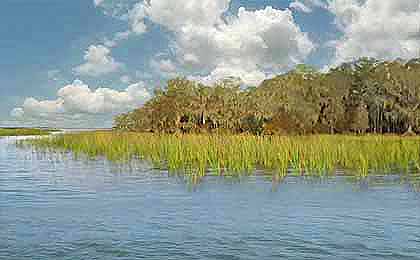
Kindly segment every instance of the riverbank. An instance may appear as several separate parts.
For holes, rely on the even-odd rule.
[[[57,130],[48,130],[44,129],[30,128],[0,128],[0,137],[11,136],[34,136],[47,135]]]
[[[58,152],[71,152],[76,156],[84,155],[90,158],[101,156],[113,161],[123,162],[136,158],[151,162],[154,166],[172,171],[205,175],[210,172],[222,175],[240,174],[253,172],[258,168],[274,174],[285,175],[289,174],[302,175],[332,175],[337,173],[360,176],[367,176],[371,174],[389,174],[417,172],[420,168],[420,137],[382,136],[373,135],[363,136],[327,135],[305,136],[267,136],[263,137],[248,135],[162,135],[143,133],[115,132],[85,132],[83,133],[65,134],[38,139],[24,141],[23,145],[29,145],[37,149]]]

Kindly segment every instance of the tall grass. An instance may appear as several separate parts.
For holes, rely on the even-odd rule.
[[[336,170],[343,170],[347,174],[362,177],[377,173],[381,174],[417,172],[420,168],[420,138],[414,137],[382,136],[345,136],[341,135],[299,136],[292,137],[276,136],[261,137],[246,135],[162,135],[142,133],[108,132],[66,134],[31,140],[24,142],[38,149],[57,151],[68,151],[76,155],[85,155],[89,157],[105,156],[108,160],[119,161],[126,161],[136,158],[150,161],[157,167],[165,168],[171,171],[180,171],[202,175],[212,172],[222,175],[228,175],[252,172],[257,169],[263,169],[277,175],[284,176],[288,174],[303,175],[317,175],[322,176],[335,174]]]
[[[31,128],[0,128],[0,137],[9,136],[31,136],[46,135],[50,134],[51,131],[50,130],[46,130]]]

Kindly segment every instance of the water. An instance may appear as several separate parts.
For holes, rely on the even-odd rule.
[[[289,178],[277,183],[266,177],[219,178],[210,176],[195,186],[183,178],[156,171],[140,163],[129,168],[113,165],[103,160],[88,161],[50,155],[40,155],[28,150],[17,149],[13,144],[14,139],[0,139],[0,259],[12,260],[17,259],[70,259],[234,259],[420,259],[420,196],[414,185],[397,177],[379,178],[373,180],[360,182],[343,177],[324,179]]]

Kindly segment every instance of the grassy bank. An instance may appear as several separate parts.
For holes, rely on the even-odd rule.
[[[95,132],[89,133],[67,134],[26,141],[30,145],[37,149],[53,151],[70,151],[75,155],[85,155],[89,157],[105,156],[109,160],[122,161],[134,158],[144,159],[151,162],[157,167],[166,168],[172,171],[180,171],[191,173],[205,174],[210,171],[220,174],[234,174],[252,172],[256,169],[263,169],[280,175],[293,174],[318,175],[326,175],[335,174],[339,169],[350,175],[363,176],[377,173],[381,174],[417,172],[420,167],[420,138],[414,137],[380,136],[365,136],[361,137],[336,135],[283,137],[279,136],[258,137],[252,136],[184,135],[180,136],[111,132]]]
[[[47,135],[51,133],[53,131],[48,130],[44,130],[32,128],[0,128],[0,137],[9,136],[30,136]]]

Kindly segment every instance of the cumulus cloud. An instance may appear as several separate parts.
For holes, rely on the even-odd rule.
[[[141,35],[148,31],[148,29],[145,20],[149,20],[154,23],[162,25],[172,31],[175,31],[184,26],[192,24],[204,26],[211,26],[220,23],[222,14],[228,9],[231,0],[202,0],[198,1],[194,0],[184,0],[182,4],[176,1],[166,0],[150,0],[138,2],[124,17],[129,23],[129,30],[124,32],[119,32],[110,40],[105,40],[105,45],[108,47],[115,47],[119,41],[126,39],[132,34]],[[94,0],[97,1],[104,1],[102,0]]]
[[[324,0],[294,0],[289,4],[289,8],[299,12],[310,13],[313,11],[313,8],[327,8],[327,4],[326,3]]]
[[[381,59],[390,59],[399,58],[408,59],[416,56],[420,47],[420,43],[419,39],[413,36],[420,28],[420,0],[402,0],[394,1],[372,0],[330,0],[328,8],[336,17],[336,21],[337,27],[343,32],[343,37],[334,43],[336,52],[335,57],[334,64],[351,61],[359,57],[366,56]]]
[[[232,0],[205,0],[201,1],[185,0],[181,6],[176,1],[162,0],[152,0],[137,4],[129,14],[129,19],[132,30],[138,33],[143,33],[147,31],[146,20],[151,21],[164,27],[173,34],[173,38],[170,47],[174,55],[173,60],[151,61],[151,67],[155,70],[160,67],[167,71],[183,71],[197,78],[201,78],[206,81],[215,81],[226,76],[241,77],[245,84],[250,84],[254,85],[260,82],[270,73],[282,71],[304,61],[307,56],[314,50],[315,46],[308,37],[295,22],[290,9],[282,10],[269,7],[260,10],[252,11],[240,8],[237,15],[225,15]]]
[[[93,1],[95,6],[97,6],[101,5],[104,1],[105,0],[95,0]]]
[[[175,64],[169,59],[152,59],[150,63],[150,66],[155,73],[160,76],[164,78],[172,78],[177,76],[177,68]]]
[[[129,13],[129,22],[130,20],[132,30],[137,33],[143,33],[146,31],[147,27],[144,22],[145,17],[149,19],[153,22],[164,26],[172,31],[178,31],[181,27],[190,25],[205,26],[212,26],[221,22],[221,16],[229,8],[230,0],[202,0],[198,1],[194,0],[184,0],[181,5],[179,2],[170,0],[152,0],[138,3]]]
[[[30,97],[32,98],[27,98],[24,102],[22,109],[23,113],[21,116],[27,116],[25,115],[39,117],[41,118],[48,117],[51,115],[55,115],[64,112],[63,103],[63,99],[38,101],[37,99]],[[18,110],[16,111],[19,111],[19,107]]]
[[[146,32],[147,31],[147,27],[144,20],[147,16],[146,10],[146,6],[145,4],[140,2],[141,3],[136,4],[134,8],[128,13],[128,19],[130,24],[130,28],[131,32],[138,34],[142,34]]]
[[[237,16],[229,18],[227,22],[215,27],[208,28],[192,26],[184,28],[177,41],[177,59],[185,66],[193,69],[200,68],[204,70],[210,70],[213,75],[220,74],[220,70],[234,72],[253,71],[260,75],[272,71],[282,71],[295,64],[303,61],[315,47],[306,34],[301,31],[294,21],[290,10],[278,10],[267,6],[264,10],[250,11],[240,8]],[[230,76],[239,77],[242,72]]]
[[[57,120],[64,119],[68,120],[105,115],[110,116],[120,113],[129,111],[140,106],[150,99],[151,95],[146,89],[142,82],[136,83],[129,86],[123,91],[119,91],[108,88],[100,88],[93,90],[86,84],[79,80],[75,80],[72,84],[67,85],[57,91],[57,99],[53,100],[38,100],[31,97],[26,99],[21,107],[16,108],[11,111],[11,115],[16,118],[25,118]]]
[[[129,75],[124,75],[120,77],[120,81],[123,83],[127,84],[131,82],[132,79],[131,78]]]
[[[131,31],[121,31],[123,32],[118,32],[114,35],[112,39],[105,39],[104,41],[104,45],[109,48],[113,48],[113,47],[117,46],[117,44],[121,41],[125,40],[129,38],[131,34]]]
[[[241,83],[243,83],[247,85],[256,86],[268,77],[266,74],[258,70],[248,70],[245,68],[226,66],[221,65],[213,70],[210,74],[206,76],[190,77],[190,79],[200,82],[206,85],[212,85],[216,83],[221,80],[232,77],[240,79]]]
[[[312,8],[304,4],[304,3],[297,0],[293,2],[288,6],[292,9],[306,13],[309,13],[313,11]]]
[[[86,52],[84,57],[85,63],[78,66],[73,70],[77,73],[75,74],[86,76],[97,77],[106,74],[118,71],[122,67],[122,63],[116,62],[110,54],[110,50],[106,47],[102,45],[91,45]]]
[[[19,118],[17,119],[23,118],[24,112],[23,108],[15,108],[10,112],[10,116],[14,118]]]

